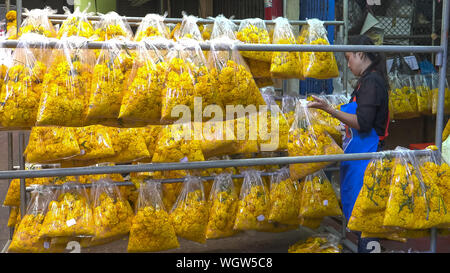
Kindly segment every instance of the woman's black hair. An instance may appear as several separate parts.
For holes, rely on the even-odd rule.
[[[379,52],[362,52],[363,56],[369,58],[372,62],[370,66],[366,69],[366,71],[370,71],[374,70],[380,73],[386,81],[388,83],[388,79],[386,65],[386,59],[384,54]],[[350,36],[348,42],[349,45],[374,45],[373,41],[367,36],[365,35],[357,35],[353,36]]]

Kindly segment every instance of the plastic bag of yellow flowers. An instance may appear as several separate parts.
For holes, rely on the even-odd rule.
[[[63,9],[67,15],[67,19],[64,20],[62,24],[57,33],[57,38],[60,39],[64,36],[68,37],[73,36],[88,38],[94,35],[94,28],[87,18],[91,13],[87,14],[86,10],[80,12],[79,7],[75,7],[73,14],[67,7],[63,7]]]
[[[98,159],[99,163],[104,162],[125,163],[134,161],[149,157],[150,155],[147,149],[146,142],[144,137],[145,129],[143,128],[125,128],[105,127],[111,139],[112,145],[113,150],[114,148],[114,156]]]
[[[300,198],[299,185],[298,181],[290,179],[289,173],[289,169],[286,167],[275,172],[270,178],[270,193],[269,197],[270,201],[270,211],[267,219],[272,222],[277,222],[285,224],[299,224]]]
[[[262,19],[258,18],[251,18],[249,19],[245,19],[240,23],[238,31],[236,35],[237,39],[247,44],[269,44],[271,43],[269,34],[265,23]],[[261,61],[271,62],[272,56],[272,52],[262,51],[242,51],[241,53],[243,57],[249,58]]]
[[[438,98],[439,86],[439,76],[437,73],[433,73],[432,75],[431,73],[432,89],[432,97],[433,95],[432,102],[432,113],[435,114],[437,113]],[[444,105],[444,113],[446,114],[450,114],[450,92],[448,82],[446,78],[445,82],[445,86]]]
[[[245,62],[249,68],[250,71],[255,80],[258,79],[267,78],[271,78],[272,76],[270,72],[271,63],[269,62],[265,62],[252,59],[248,58],[244,58]]]
[[[233,229],[237,211],[238,200],[239,198],[231,176],[233,174],[224,172],[215,176],[214,181],[209,198],[210,209],[206,235],[207,239],[223,238],[232,236],[238,232]]]
[[[334,190],[331,183],[323,171],[323,169],[311,175],[308,175],[301,184],[301,192],[300,215],[301,217],[318,218],[322,218],[326,216],[342,216],[342,211],[340,207]]]
[[[264,100],[259,89],[255,82],[251,73],[240,53],[236,49],[236,41],[230,39],[226,37],[210,40],[211,48],[209,56],[209,62],[211,65],[211,73],[213,81],[213,88],[218,96],[214,103],[220,105],[225,112],[226,106],[230,105],[231,106],[241,105],[245,107],[251,105],[258,107],[265,104]]]
[[[240,147],[238,140],[233,139],[235,135],[233,130],[227,126],[227,123],[222,121],[208,121],[202,123],[198,122],[194,122],[193,124],[195,132],[195,135],[200,142],[201,149],[203,154],[205,158],[220,156],[236,153],[239,151]]]
[[[48,205],[48,209],[43,222],[39,235],[44,238],[48,237],[91,236],[95,235],[95,233],[92,210],[88,194],[82,185],[72,181],[62,185],[61,187],[55,191],[51,201]]]
[[[78,127],[74,128],[75,137],[77,141],[80,148],[80,155],[74,157],[73,160],[89,160],[115,156],[115,152],[112,145],[112,141],[109,135],[108,131],[105,127],[98,125],[90,125],[92,126]]]
[[[6,25],[7,23],[6,30],[6,39],[11,39],[8,37],[13,37],[13,39],[17,39],[17,13],[15,10],[11,10],[7,12],[5,16],[6,20]]]
[[[282,104],[281,109],[288,123],[289,128],[291,128],[296,116],[295,113],[296,106],[300,98],[295,96],[286,95],[282,97]]]
[[[53,50],[52,58],[49,69],[45,75],[43,84],[46,88],[42,91],[36,125],[39,126],[67,126],[76,127],[83,126],[84,124],[91,81],[93,62],[93,53],[85,47],[86,38],[71,36],[73,37],[64,37],[57,42],[56,49]]]
[[[206,233],[209,216],[209,209],[208,204],[204,195],[203,180],[199,177],[191,176],[187,176],[183,183],[183,187],[170,213],[170,217],[172,221],[177,235],[182,238],[200,243],[206,243]]]
[[[342,154],[343,150],[338,146],[330,135],[326,131],[323,125],[314,120],[309,109],[308,109],[306,100],[299,100],[296,109],[296,114],[294,122],[289,132],[288,152],[289,156],[308,156],[334,154]],[[331,164],[331,162],[319,162],[317,163],[290,164],[290,174],[292,179],[301,179]]]
[[[179,243],[169,215],[165,209],[160,196],[160,182],[156,180],[147,180],[140,185],[136,211],[136,215],[133,219],[129,237],[127,251],[130,252],[150,252],[167,250],[179,247]]]
[[[237,29],[237,25],[227,18],[221,14],[214,18],[214,23],[211,32],[210,40],[219,38],[224,37],[226,37],[232,40],[236,40],[237,39],[235,33]]]
[[[333,139],[339,146],[342,146],[341,122],[337,119],[332,116],[328,113],[320,109],[310,109],[312,115],[317,123],[323,126],[326,131]],[[317,96],[325,100],[328,104],[333,106],[335,109],[339,110],[338,105],[334,104],[330,101],[329,97],[322,95]],[[312,97],[308,97],[307,101],[312,101]]]
[[[99,180],[93,183],[93,214],[95,230],[95,236],[92,240],[100,240],[112,237],[128,234],[131,226],[134,215],[133,211],[128,201],[124,199],[116,185],[106,180]]]
[[[169,51],[167,55],[168,65],[166,85],[161,94],[162,98],[162,113],[161,111],[162,122],[167,124],[172,123],[178,119],[181,113],[185,114],[185,110],[189,110],[190,116],[182,118],[189,120],[194,120],[194,106],[197,105],[195,110],[201,112],[209,105],[217,103],[217,91],[213,89],[212,76],[204,55],[200,47],[199,42],[193,39],[183,38],[176,43]],[[193,104],[196,96],[199,103]]]
[[[149,156],[145,158],[140,159],[139,162],[144,163],[149,163],[151,162],[158,143],[163,126],[161,125],[148,125],[150,126],[143,127],[143,137],[144,137],[148,152],[149,152]]]
[[[448,223],[448,214],[446,209],[443,205],[443,200],[436,182],[429,178],[434,176],[431,166],[421,167],[413,151],[398,146],[396,150],[399,154],[395,156],[393,174],[391,180],[389,198],[387,203],[383,225],[391,227],[398,227],[408,229],[427,229],[441,224]],[[425,175],[421,174],[423,170]],[[430,172],[430,176],[427,172]]]
[[[10,36],[9,39],[16,39],[27,33],[33,33],[37,34],[42,35],[48,38],[57,38],[57,33],[54,27],[49,18],[49,14],[50,15],[56,14],[57,10],[53,10],[49,7],[45,7],[44,9],[33,9],[31,10],[25,9],[25,14],[27,15],[23,21],[20,27],[19,31],[18,36]]]
[[[32,195],[23,218],[18,225],[15,231],[10,246],[9,244],[8,252],[17,253],[44,253],[61,252],[61,250],[55,249],[50,243],[50,241],[39,236],[40,231],[45,217],[47,206],[51,199],[52,195],[52,191],[40,185],[33,188],[31,194]]]
[[[384,233],[393,231],[393,228],[384,227],[383,224],[387,201],[389,197],[390,183],[393,171],[394,161],[388,156],[383,154],[370,161],[364,174],[363,184],[355,203],[348,224],[349,229],[369,233]]]
[[[126,19],[121,16],[115,12],[111,11],[106,14],[101,15],[101,18],[94,31],[94,35],[90,38],[95,41],[106,41],[112,39],[133,40],[133,33]]]
[[[333,52],[302,52],[301,57],[303,72],[303,77],[307,78],[324,79],[334,78],[339,76],[339,73],[335,57]],[[323,24],[324,22],[317,19],[307,19],[308,26],[307,33],[307,37],[304,42],[304,44],[313,45],[330,45],[327,36],[327,32]]]
[[[284,79],[293,78],[303,79],[303,75],[301,59],[300,52],[285,52],[282,51],[278,52],[273,52],[270,69],[271,76],[275,78],[280,78]],[[282,17],[275,18],[275,25],[273,39],[273,44],[296,44],[296,40],[293,31],[292,27],[287,19]]]
[[[419,116],[417,101],[417,95],[414,88],[413,82],[409,75],[400,75],[395,73],[390,75],[390,82],[391,88],[389,96],[390,102],[392,109],[392,114],[395,119],[407,119],[417,117]]]
[[[339,243],[339,238],[332,234],[317,234],[317,235],[310,237],[305,240],[302,240],[289,247],[288,253],[341,253],[343,248]]]
[[[270,198],[268,189],[265,186],[261,178],[260,172],[253,169],[249,169],[240,173],[244,175],[244,179],[239,198],[238,206],[238,210],[234,226],[234,229],[241,230],[260,230],[267,229],[269,225],[268,218],[270,211]]]
[[[39,163],[50,162],[73,157],[81,153],[78,143],[75,137],[74,128],[68,127],[33,127],[31,131],[28,144],[24,152],[26,162],[33,163]]]
[[[418,74],[420,75],[414,75],[414,83],[417,96],[418,106],[418,110],[421,114],[426,115],[431,115],[432,113],[432,97],[433,99],[431,88],[431,76],[429,76]]]
[[[36,121],[36,116],[38,112],[39,102],[43,88],[43,81],[47,69],[46,64],[39,60],[35,54],[41,49],[32,49],[27,46],[38,38],[33,35],[26,35],[19,40],[17,48],[14,51],[11,64],[7,69],[3,85],[1,86],[0,99],[0,127],[7,129],[25,129],[34,126]]]
[[[166,81],[166,73],[168,66],[159,50],[155,46],[153,42],[162,41],[158,39],[151,42],[139,42],[137,49],[137,61],[133,65],[131,72],[131,79],[125,92],[122,101],[118,117],[122,124],[137,126],[141,126],[149,124],[158,125],[161,121],[161,90],[164,89]]]
[[[164,38],[169,39],[169,34],[167,26],[164,24],[164,20],[168,14],[161,15],[157,14],[148,14],[143,18],[136,31],[134,38],[135,41],[140,41],[146,38],[151,37],[160,37]]]

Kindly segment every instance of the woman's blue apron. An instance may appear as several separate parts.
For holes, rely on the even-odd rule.
[[[342,161],[340,164],[340,187],[341,201],[343,208],[343,213],[347,220],[350,218],[352,210],[363,183],[364,173],[370,160],[357,160],[355,161]],[[379,137],[373,127],[369,133],[361,133],[356,130],[345,125],[345,134],[343,140],[343,147],[344,153],[359,153],[376,152],[378,147]],[[356,100],[352,102],[341,106],[341,111],[351,114],[356,114],[357,105]]]

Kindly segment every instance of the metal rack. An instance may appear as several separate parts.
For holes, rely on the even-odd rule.
[[[288,157],[280,157],[245,159],[224,160],[197,162],[173,163],[155,163],[136,165],[123,165],[99,167],[87,167],[35,170],[24,170],[25,164],[23,156],[24,144],[24,133],[19,133],[20,170],[14,171],[0,171],[0,179],[20,178],[21,213],[25,213],[26,201],[26,193],[25,178],[93,174],[120,173],[188,169],[217,168],[264,165],[321,162],[332,162],[371,159],[378,156],[384,152],[352,154]],[[238,44],[236,49],[243,51],[311,51],[346,52],[351,51],[378,52],[404,52],[437,53],[438,58],[447,59],[448,36],[450,7],[449,0],[443,0],[443,16],[441,32],[441,41],[439,46],[362,46],[340,45],[318,45],[314,46],[308,45],[260,45]],[[439,80],[438,103],[436,118],[436,137],[435,142],[439,150],[442,151],[442,138],[444,111],[445,79],[447,64],[444,60],[439,70]],[[436,252],[437,231],[433,227],[431,234],[430,252]],[[0,47],[17,48],[17,41],[5,41],[0,43]],[[21,16],[22,0],[17,0],[18,28],[22,20]],[[100,48],[103,42],[88,42],[88,48]],[[346,30],[346,20],[342,21],[335,21],[325,23],[343,25]],[[207,43],[201,43],[202,50],[209,50],[211,46]],[[178,22],[182,19],[166,18],[166,22]],[[143,18],[129,16],[128,21],[137,21]],[[7,155],[12,157],[12,141],[7,141],[11,144]],[[213,23],[208,19],[201,19],[200,23]],[[136,43],[128,43],[124,45],[132,48]],[[344,0],[344,14],[348,15],[345,10],[348,5]],[[305,21],[293,21],[293,24],[303,24]],[[54,47],[56,43],[50,43],[49,47]],[[345,42],[348,38],[344,31],[345,35]],[[421,150],[416,152],[420,154]]]

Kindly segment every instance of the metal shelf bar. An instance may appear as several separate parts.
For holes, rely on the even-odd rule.
[[[1,171],[0,172],[0,179],[25,178],[63,176],[98,174],[121,173],[159,171],[196,169],[220,168],[246,166],[269,165],[278,165],[304,163],[323,162],[349,161],[356,160],[368,160],[383,155],[394,156],[400,153],[393,151],[384,151],[386,152],[363,153],[327,155],[309,156],[285,157],[256,158],[248,159],[220,160],[172,163],[154,163],[135,165],[127,165],[105,166],[66,168],[61,168],[37,170]],[[417,156],[429,154],[429,151],[420,150],[412,152]]]

